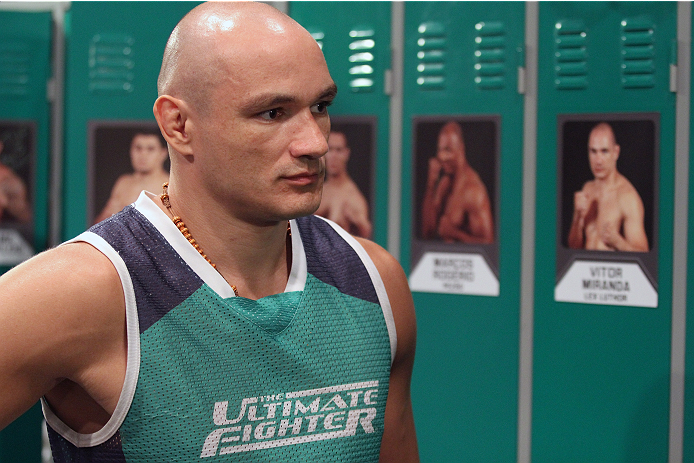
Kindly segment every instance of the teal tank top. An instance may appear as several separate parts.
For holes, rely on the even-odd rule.
[[[359,462],[378,462],[391,365],[397,343],[392,314],[382,280],[364,249],[351,236],[329,221],[313,216],[291,220],[292,268],[285,292],[255,301],[235,296],[228,283],[195,251],[165,214],[143,193],[137,202],[73,240],[89,242],[105,254],[118,270],[125,296],[128,339],[128,364],[125,382],[115,412],[105,427],[93,434],[78,434],[58,419],[46,401],[42,401],[55,462]]]

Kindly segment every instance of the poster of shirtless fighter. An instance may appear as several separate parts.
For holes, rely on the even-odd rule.
[[[412,275],[409,282],[413,288],[421,291],[484,295],[498,295],[498,242],[497,229],[498,219],[499,125],[500,119],[495,116],[438,116],[416,118],[413,130],[415,152],[413,169],[414,199],[412,249]]]
[[[581,302],[628,305],[636,305],[657,295],[657,188],[658,114],[641,114],[562,115],[558,121],[558,141],[559,145],[558,174],[559,195],[557,269],[559,285],[567,289],[573,285],[577,291],[573,296],[565,294],[559,300],[575,298]],[[636,297],[635,290],[642,280],[653,288],[653,295]],[[571,275],[577,276],[580,266],[584,268],[577,281],[570,283]]]
[[[34,121],[23,121],[9,120],[0,122],[0,266],[8,266],[17,264],[33,255],[34,215],[33,182],[34,174],[36,133]]]
[[[136,200],[143,189],[157,194],[161,193],[163,183],[168,180],[169,164],[167,146],[155,121],[91,121],[89,128],[89,187],[88,216],[91,224],[108,218]]]
[[[374,178],[376,145],[376,119],[368,116],[331,116],[331,130],[328,141],[329,148],[324,158],[326,170],[323,188],[322,200],[316,214],[334,221],[355,236],[373,239]]]

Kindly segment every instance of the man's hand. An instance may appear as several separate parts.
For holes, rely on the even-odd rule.
[[[428,169],[428,175],[427,184],[429,188],[433,188],[439,180],[443,166],[439,159],[435,157],[429,158]]]
[[[608,223],[604,223],[600,231],[600,237],[604,244],[610,248],[615,249],[620,249],[619,243],[624,240],[619,233],[617,228],[614,224]]]
[[[588,211],[589,205],[589,199],[587,194],[582,191],[577,191],[574,195],[574,210],[580,220],[585,217]]]

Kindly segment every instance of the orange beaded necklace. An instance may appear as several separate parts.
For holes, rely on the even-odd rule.
[[[207,256],[191,234],[180,216],[174,214],[169,200],[168,189],[168,182],[166,182],[162,185],[163,193],[159,196],[163,204],[171,214],[173,222],[187,240],[208,263],[216,270],[216,266]],[[236,285],[230,285],[236,296],[239,295]]]
[[[173,222],[187,240],[206,261],[216,270],[216,266],[207,256],[191,234],[180,216],[175,215],[169,200],[168,189],[168,182],[165,182],[162,186],[163,192],[160,196],[162,203],[168,210],[172,217]],[[289,220],[287,223],[287,236],[291,238],[291,228]],[[236,296],[240,296],[239,295],[236,285],[230,285]]]

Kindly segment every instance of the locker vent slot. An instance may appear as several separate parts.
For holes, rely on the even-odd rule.
[[[28,44],[19,42],[5,42],[0,44],[0,95],[7,96],[25,96],[29,94],[30,80],[30,71],[32,60],[31,50]]]
[[[134,40],[130,35],[114,33],[96,34],[91,40],[89,48],[89,90],[94,93],[127,94],[133,91],[134,70],[133,51]]]
[[[475,40],[475,62],[474,66],[475,70],[475,83],[479,89],[487,90],[496,89],[500,89],[505,86],[506,72],[506,37],[504,24],[501,22],[480,22],[475,25],[477,33]]]
[[[323,49],[323,41],[325,37],[325,35],[323,31],[316,28],[308,27],[307,30],[310,34],[316,41],[321,50]]]
[[[427,22],[419,25],[418,29],[417,76],[417,84],[421,90],[440,90],[445,88],[445,73],[447,40],[445,27],[442,23],[436,22]]]
[[[555,88],[569,90],[576,89],[585,89],[588,85],[587,54],[587,46],[586,48],[587,37],[586,28],[582,20],[564,20],[556,23],[554,30],[555,54],[554,65],[555,63]]]
[[[349,85],[352,92],[372,92],[374,85],[374,69],[373,65],[376,42],[374,41],[375,33],[373,28],[369,26],[354,26],[349,33],[350,38],[349,47]]]
[[[621,83],[624,88],[649,88],[655,86],[655,71],[654,56],[655,52],[654,39],[654,24],[650,20],[643,18],[632,18],[621,21]]]

